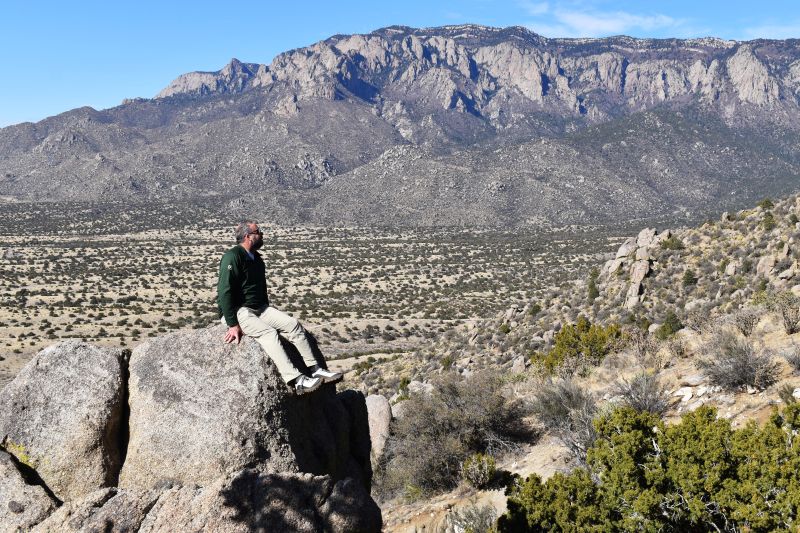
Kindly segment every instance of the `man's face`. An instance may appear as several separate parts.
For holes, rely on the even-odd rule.
[[[249,227],[249,232],[247,237],[250,241],[251,245],[251,250],[257,250],[261,248],[263,244],[263,234],[259,227],[255,224],[251,224]]]

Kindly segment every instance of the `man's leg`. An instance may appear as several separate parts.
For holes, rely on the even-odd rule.
[[[282,346],[276,328],[265,322],[253,311],[247,308],[243,307],[237,311],[237,318],[244,334],[253,338],[259,343],[266,353],[276,366],[280,374],[286,383],[290,382],[303,374],[294,366]]]
[[[282,312],[271,306],[269,306],[258,318],[268,326],[279,332],[296,347],[307,367],[310,368],[315,367],[318,363],[316,359],[306,336],[306,332],[298,320]]]

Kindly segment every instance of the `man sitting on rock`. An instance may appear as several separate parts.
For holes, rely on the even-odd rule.
[[[221,258],[217,295],[218,304],[224,321],[228,327],[225,337],[225,343],[239,342],[242,334],[252,337],[259,343],[276,366],[284,381],[300,395],[316,390],[322,383],[336,381],[342,377],[341,373],[328,371],[318,365],[303,327],[297,320],[269,305],[266,285],[265,264],[257,251],[263,244],[263,233],[255,222],[246,221],[238,224],[235,231],[237,245],[226,252]],[[279,332],[297,348],[307,368],[308,375],[298,370],[289,358],[280,341]]]

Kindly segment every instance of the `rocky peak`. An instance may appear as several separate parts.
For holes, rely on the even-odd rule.
[[[729,58],[726,63],[730,79],[741,101],[752,103],[762,106],[774,103],[780,98],[780,91],[778,81],[771,76],[767,66],[756,57],[750,44],[745,43],[739,46],[734,55]]]
[[[204,95],[214,93],[239,93],[249,86],[249,82],[267,67],[254,63],[244,63],[234,58],[219,71],[211,72],[193,72],[181,75],[172,82],[155,97],[163,98],[179,94]]]

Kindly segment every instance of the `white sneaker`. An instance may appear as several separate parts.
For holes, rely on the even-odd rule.
[[[323,379],[318,377],[310,377],[302,375],[296,379],[294,386],[296,395],[300,395],[312,392],[319,388],[323,384]]]
[[[328,383],[340,380],[344,375],[340,372],[333,372],[319,367],[312,373],[312,377],[322,379],[326,383]]]

